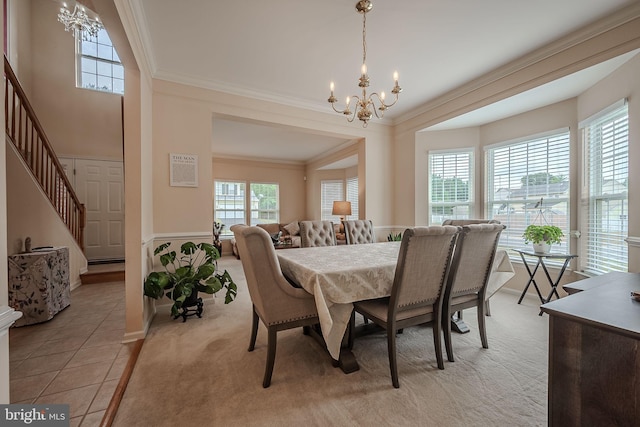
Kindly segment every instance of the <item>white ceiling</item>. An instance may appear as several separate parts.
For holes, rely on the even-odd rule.
[[[326,112],[332,110],[327,102],[330,80],[336,83],[335,95],[341,100],[356,93],[362,54],[362,16],[355,11],[356,0],[325,0],[321,2],[293,0],[256,1],[189,0],[180,2],[165,0],[130,0],[155,77]],[[455,0],[374,0],[374,9],[367,16],[367,62],[372,91],[391,92],[393,71],[398,70],[403,91],[397,105],[386,112],[385,120],[405,117],[428,101],[585,25],[638,0]],[[295,129],[275,128],[267,124],[243,122],[215,118],[212,149],[216,155],[279,159],[294,162],[307,161],[349,142],[334,136],[311,135]],[[609,73],[627,59],[623,57],[527,93],[437,126],[441,129],[476,125],[573,97]]]

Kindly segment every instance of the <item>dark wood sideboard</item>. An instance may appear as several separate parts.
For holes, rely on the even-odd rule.
[[[633,300],[630,296],[631,291],[640,291],[640,273],[609,273],[604,275],[579,281],[563,287],[571,294],[564,298],[542,305],[541,309],[550,316],[549,323],[548,426],[636,426],[640,421],[640,301]]]

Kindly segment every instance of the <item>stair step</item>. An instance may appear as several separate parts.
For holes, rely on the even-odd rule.
[[[119,271],[112,271],[94,272],[90,272],[84,273],[80,275],[82,285],[87,284],[103,283],[121,281],[125,281],[125,270]]]

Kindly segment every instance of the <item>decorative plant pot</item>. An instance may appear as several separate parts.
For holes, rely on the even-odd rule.
[[[173,317],[175,320],[179,317],[183,317],[183,322],[186,322],[187,317],[195,315],[200,318],[202,317],[203,307],[203,303],[202,299],[198,295],[198,291],[194,290],[184,301],[181,308],[181,312]],[[196,308],[189,308],[194,306]]]
[[[533,243],[533,249],[535,253],[540,254],[546,254],[550,253],[551,249],[551,245],[545,242],[541,242],[537,244]]]

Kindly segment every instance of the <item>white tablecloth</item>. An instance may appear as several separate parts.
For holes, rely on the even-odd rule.
[[[392,288],[400,242],[381,242],[372,244],[319,247],[278,250],[277,254],[284,275],[314,295],[323,336],[332,357],[337,360],[339,356],[342,340],[348,324],[353,306],[352,302],[389,296]],[[497,251],[488,290],[487,297],[493,294],[515,274],[505,251]]]
[[[392,287],[400,242],[383,242],[374,244],[348,245],[280,250],[277,253],[283,273],[310,293],[314,295],[319,316],[322,332],[329,351],[334,359],[338,359],[342,340],[353,308],[352,302],[382,297],[389,295]]]

